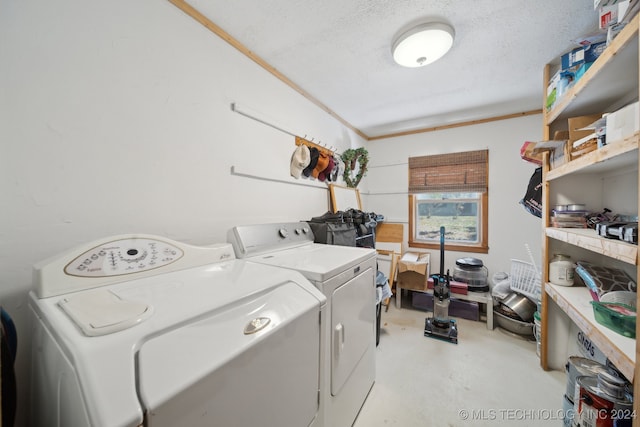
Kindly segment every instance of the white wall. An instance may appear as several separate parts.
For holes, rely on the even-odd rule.
[[[466,255],[482,259],[489,272],[489,276],[498,271],[509,271],[511,257],[528,261],[530,258],[526,250],[525,243],[529,245],[535,259],[539,263],[542,239],[541,234],[541,220],[525,211],[519,202],[525,194],[529,180],[535,169],[534,165],[521,160],[519,150],[525,140],[538,140],[542,134],[542,115],[532,115],[513,119],[369,142],[367,146],[371,159],[371,166],[367,178],[370,195],[365,196],[367,209],[385,215],[388,222],[400,222],[405,224],[405,251],[407,247],[408,219],[408,197],[407,193],[408,175],[408,157],[485,149],[489,149],[489,254],[479,254],[455,252],[447,252],[445,256],[445,268],[453,269],[456,259]],[[439,271],[440,257],[437,250],[431,252],[431,273]]]
[[[30,353],[26,295],[31,285],[31,267],[36,262],[84,242],[116,234],[134,232],[157,234],[196,244],[225,241],[227,229],[236,224],[308,219],[329,210],[326,186],[318,188],[241,177],[229,173],[233,165],[240,172],[296,183],[289,175],[289,161],[295,146],[293,137],[230,111],[233,102],[299,135],[321,140],[341,150],[362,145],[358,136],[279,81],[167,1],[140,0],[132,2],[121,0],[99,1],[62,0],[53,2],[29,0],[6,0],[0,3],[0,156],[0,302],[14,318],[19,334],[18,370],[20,417],[25,420],[28,402],[28,368]]]
[[[322,214],[329,208],[326,188],[291,185],[300,182],[289,177],[289,160],[295,144],[291,136],[230,111],[232,102],[297,134],[322,140],[341,151],[364,144],[362,140],[312,103],[293,91],[166,1],[61,1],[5,0],[0,5],[0,205],[0,303],[13,316],[19,331],[18,369],[20,421],[24,421],[28,408],[28,369],[30,353],[27,301],[33,263],[82,243],[114,234],[136,232],[157,234],[196,244],[224,241],[227,229],[236,224],[299,220]],[[375,194],[363,196],[364,209],[383,214],[391,221],[407,221],[406,166],[407,156],[490,148],[490,253],[482,257],[492,271],[508,268],[509,257],[526,257],[523,244],[527,241],[537,255],[540,247],[540,223],[518,205],[534,167],[519,160],[518,149],[525,139],[538,138],[542,132],[540,115],[518,119],[367,143],[372,166],[360,189]],[[273,179],[257,180],[230,174],[232,165],[239,172]],[[374,195],[381,192],[400,192],[395,195]],[[451,265],[457,255],[447,255]]]

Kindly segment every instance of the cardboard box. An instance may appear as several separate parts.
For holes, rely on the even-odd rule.
[[[546,110],[549,111],[552,109],[559,98],[558,93],[558,86],[560,82],[561,76],[561,70],[558,70],[551,78],[548,84],[547,88],[545,104]]]
[[[552,169],[556,168],[569,161],[570,161],[570,145],[568,141],[565,141],[563,145],[557,148],[550,153],[550,168]]]
[[[538,155],[542,156],[542,152],[547,151],[549,152],[549,160],[551,168],[555,168],[568,161],[569,157],[568,131],[559,131],[554,134],[554,139],[549,141],[540,141],[535,143],[535,146],[532,151],[532,155]]]
[[[428,253],[406,252],[398,262],[398,272],[397,287],[399,288],[413,290],[426,291],[429,272],[430,254]]]
[[[537,151],[539,152],[534,151],[536,146],[536,142],[525,141],[523,145],[520,150],[520,154],[522,159],[531,163],[539,165],[543,164],[542,163],[542,151]]]
[[[601,6],[606,6],[610,4],[613,4],[617,2],[617,0],[594,0],[594,10],[596,10]]]
[[[625,138],[631,136],[640,130],[640,107],[639,102],[634,102],[606,116],[606,138],[607,144],[621,141]]]
[[[601,5],[599,9],[599,29],[605,29],[622,21],[625,16],[630,5],[630,0],[621,0],[617,1],[611,1],[605,5]]]
[[[584,155],[596,150],[598,148],[597,137],[595,132],[590,135],[586,137],[581,140],[574,142],[571,148],[571,155],[570,159],[574,160]]]
[[[575,75],[575,80],[576,82],[580,80],[591,66],[594,62],[588,62],[590,63],[585,63],[583,64],[576,70]]]
[[[568,124],[569,140],[570,144],[589,135],[594,132],[593,129],[580,130],[592,124],[602,117],[602,114],[596,114],[592,115],[573,117],[568,119]]]
[[[561,56],[561,70],[567,70],[582,65],[582,64],[594,62],[607,47],[606,40],[601,42],[593,43],[588,45],[579,47]]]

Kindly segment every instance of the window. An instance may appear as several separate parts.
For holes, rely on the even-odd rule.
[[[439,231],[441,226],[445,226],[445,247],[449,250],[488,253],[487,241],[488,181],[488,150],[409,158],[409,223],[410,229],[409,242],[412,247],[438,249],[440,240]]]

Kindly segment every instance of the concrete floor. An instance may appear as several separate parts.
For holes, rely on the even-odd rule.
[[[562,426],[562,407],[566,381],[564,371],[544,371],[540,368],[535,342],[516,337],[500,329],[488,330],[485,323],[458,319],[459,341],[457,345],[422,336],[425,317],[431,313],[411,308],[410,292],[403,299],[403,309],[396,309],[393,299],[388,310],[382,309],[380,343],[377,349],[377,364],[376,381],[353,427],[399,426],[403,427],[448,426]]]

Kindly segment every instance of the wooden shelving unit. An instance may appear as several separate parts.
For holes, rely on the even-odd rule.
[[[563,164],[558,167],[548,171],[546,175],[546,180],[549,181],[571,174],[586,173],[602,173],[637,164],[640,134],[636,133],[635,135],[628,137],[621,141],[614,141],[598,150],[589,153],[567,163]]]
[[[594,317],[590,302],[592,299],[586,287],[565,287],[553,285],[549,283],[546,286],[546,292],[553,300],[577,325],[590,339],[615,365],[626,377],[633,378],[635,369],[635,339],[625,337],[597,323]]]
[[[557,286],[548,282],[549,273],[548,268],[553,248],[558,245],[593,254],[605,264],[614,260],[636,271],[636,282],[640,281],[638,273],[639,254],[637,245],[598,236],[593,229],[551,228],[550,212],[556,201],[551,199],[556,184],[571,176],[583,174],[593,174],[604,177],[622,170],[629,174],[638,174],[640,135],[637,133],[620,141],[607,141],[608,145],[555,168],[551,169],[548,155],[544,155],[543,170],[543,247],[542,259],[543,269],[541,367],[549,370],[551,334],[557,334],[556,328],[567,328],[564,322],[553,324],[559,313],[564,313],[605,355],[627,378],[634,382],[635,399],[634,410],[640,414],[640,389],[637,365],[639,350],[637,340],[622,336],[596,322],[590,302],[592,298],[587,288],[577,286],[569,287]],[[636,16],[619,34],[583,76],[557,103],[552,110],[544,114],[543,138],[550,139],[551,132],[567,129],[567,118],[584,115],[609,112],[639,99],[639,27],[640,17]],[[544,72],[544,86],[545,90],[551,74],[551,65],[547,65]],[[575,179],[569,179],[563,190],[567,193],[567,185],[575,190]],[[637,187],[617,191],[638,191]],[[633,422],[634,427],[640,425],[637,417]],[[640,323],[635,334],[640,337]]]
[[[561,228],[547,227],[545,231],[546,236],[575,246],[579,246],[588,250],[607,257],[619,260],[632,265],[637,265],[638,253],[638,246],[623,241],[604,238],[597,235],[594,229],[583,229]]]

